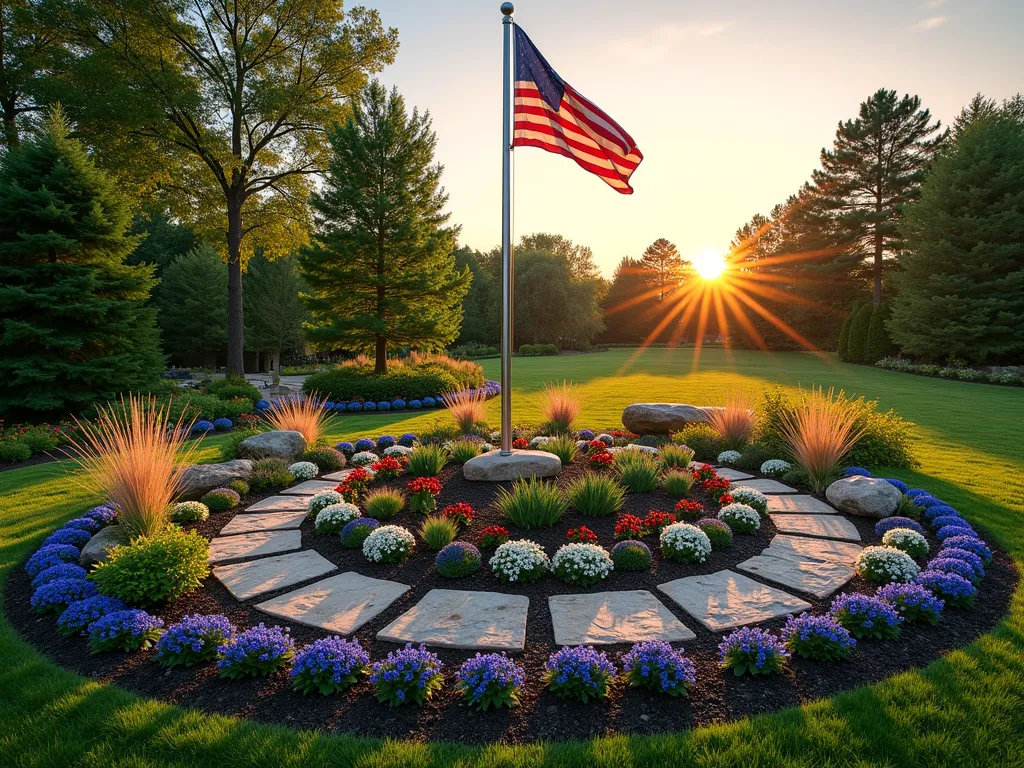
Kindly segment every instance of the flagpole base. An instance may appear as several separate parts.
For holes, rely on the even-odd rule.
[[[524,478],[538,477],[542,478],[551,477],[558,474],[562,467],[560,459],[555,455],[541,451],[525,450],[513,450],[507,455],[497,449],[470,459],[464,465],[463,470],[464,478],[469,481],[492,482],[506,482]]]

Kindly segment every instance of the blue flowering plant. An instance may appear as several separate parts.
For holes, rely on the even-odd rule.
[[[550,656],[545,665],[545,679],[549,690],[562,697],[577,699],[584,703],[592,699],[601,699],[607,697],[616,674],[616,669],[605,653],[597,651],[591,646],[582,646],[572,647],[566,646]]]
[[[934,570],[924,570],[914,579],[914,583],[923,586],[941,598],[950,606],[963,608],[973,606],[977,593],[977,589],[971,581],[958,574]]]
[[[845,469],[842,475],[845,478],[859,476],[871,478],[872,476],[869,470],[863,467],[855,466],[850,466]]]
[[[81,517],[70,520],[63,524],[59,530],[82,530],[92,534],[97,532],[106,525],[113,521],[114,517],[114,512],[112,508],[106,507],[98,507]],[[104,510],[100,514],[96,510]],[[93,516],[94,512],[98,516]],[[109,515],[109,523],[107,521]]]
[[[681,650],[675,650],[668,642],[661,640],[650,640],[636,643],[621,659],[626,678],[632,686],[644,688],[675,697],[687,695],[690,687],[696,682],[696,672],[694,664],[684,656]]]
[[[984,564],[990,563],[992,559],[992,552],[985,543],[978,538],[973,536],[951,536],[943,541],[942,546],[942,552],[952,549],[967,551],[979,556]]]
[[[66,544],[52,544],[41,547],[29,558],[24,567],[29,576],[34,578],[42,571],[53,566],[65,563],[77,563],[80,555],[79,548]]]
[[[127,606],[122,600],[104,595],[96,595],[69,604],[57,621],[58,632],[66,636],[87,634],[92,624],[99,619],[111,613],[126,610]]]
[[[805,613],[797,617],[789,616],[781,633],[787,649],[793,654],[809,659],[821,661],[839,661],[847,659],[851,656],[856,643],[849,631],[830,616]]]
[[[158,640],[162,633],[163,621],[141,609],[128,609],[109,613],[93,622],[89,627],[89,646],[91,653],[116,651],[131,652],[150,648]]]
[[[43,546],[56,545],[70,545],[79,548],[83,547],[91,538],[92,534],[88,531],[77,528],[59,528],[43,541]]]
[[[198,420],[192,425],[191,430],[192,434],[205,433],[214,430],[214,424],[207,420]]]
[[[437,554],[435,558],[435,566],[439,574],[447,578],[461,578],[469,576],[477,572],[481,566],[481,557],[479,549],[471,543],[459,540],[445,545]]]
[[[973,537],[977,538],[977,532],[965,521],[955,524],[951,524],[943,526],[936,531],[936,537],[941,543],[947,539],[955,537]]]
[[[950,548],[943,548],[937,557],[943,559],[953,559],[960,560],[969,564],[973,569],[975,576],[975,581],[979,580],[985,576],[984,564],[982,558],[973,552],[962,549]]]
[[[918,584],[910,584],[892,583],[879,588],[876,592],[876,597],[893,606],[905,622],[916,623],[937,624],[940,619],[945,602],[926,588]]]
[[[473,657],[466,660],[459,669],[456,675],[455,688],[461,692],[466,703],[485,711],[492,707],[497,709],[503,706],[511,708],[519,705],[519,698],[525,677],[525,670],[504,654],[494,653],[482,655],[478,653]]]
[[[213,426],[216,431],[226,431],[231,430],[233,426],[233,422],[229,419],[225,417],[214,419]]]
[[[157,644],[156,653],[156,661],[166,667],[182,666],[189,667],[214,660],[217,656],[219,647],[230,640],[236,630],[224,615],[209,615],[191,614],[169,627]]]
[[[850,594],[844,593],[835,598],[830,609],[831,615],[844,627],[858,639],[894,639],[899,636],[903,619],[892,605],[880,598],[861,594]]]
[[[909,489],[906,483],[898,479],[894,478],[884,478],[884,480],[901,492],[905,494]]]
[[[262,622],[254,627],[236,634],[226,643],[217,648],[219,657],[217,664],[220,676],[234,679],[248,677],[267,676],[292,660],[294,656],[294,643],[287,630],[278,626],[268,627]]]
[[[911,530],[923,535],[925,532],[923,527],[916,521],[910,518],[901,516],[893,516],[881,520],[875,525],[874,530],[875,534],[880,537],[890,530],[897,528],[903,528]]]
[[[98,523],[102,526],[112,524],[116,519],[116,511],[114,507],[110,505],[99,505],[83,515],[82,517],[65,523],[65,527],[71,526],[72,523],[85,519],[89,519]]]
[[[402,446],[408,447],[412,447],[416,443],[418,439],[417,435],[413,433],[403,433],[398,439],[398,444]]]
[[[69,578],[74,579],[85,579],[87,575],[86,570],[77,564],[71,563],[61,563],[42,570],[32,580],[31,585],[34,590],[46,583],[59,579]]]
[[[948,558],[941,556],[934,558],[927,563],[926,570],[953,573],[966,579],[976,586],[981,580],[970,563],[954,558]]]
[[[781,673],[790,654],[779,637],[768,631],[757,627],[741,627],[723,638],[719,645],[720,663],[723,668],[733,670],[734,675],[739,676],[746,674],[761,675]]]
[[[355,453],[355,447],[351,442],[347,441],[343,441],[335,444],[335,449],[343,453],[347,457],[349,457]]]
[[[366,438],[361,438],[356,441],[354,448],[356,452],[372,451],[375,447],[375,444],[373,440]]]
[[[442,663],[436,654],[429,652],[422,643],[418,648],[409,643],[401,650],[390,652],[384,660],[373,664],[370,681],[374,686],[377,699],[394,707],[411,702],[421,705],[431,697],[443,684]]]
[[[369,669],[370,659],[368,654],[357,640],[347,640],[337,635],[319,639],[304,648],[296,655],[291,672],[291,676],[294,689],[304,694],[316,693],[327,695],[345,690],[357,682]]]
[[[959,512],[953,507],[946,505],[931,506],[923,512],[923,517],[929,522],[937,517],[944,516],[959,516]]]
[[[395,437],[391,435],[383,435],[376,438],[376,446],[377,450],[382,451],[395,445],[397,441]]]
[[[38,613],[61,613],[72,603],[94,596],[98,594],[97,586],[92,582],[79,578],[63,578],[47,582],[36,589],[31,598],[31,605]]]

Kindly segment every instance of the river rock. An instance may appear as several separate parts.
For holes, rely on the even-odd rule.
[[[826,490],[826,497],[830,503],[844,513],[876,519],[888,518],[899,509],[902,499],[901,492],[884,479],[855,476],[834,481]]]
[[[306,449],[306,441],[300,432],[294,431],[270,431],[257,434],[245,439],[238,446],[236,452],[241,457],[250,459],[279,458],[291,461],[300,456]]]
[[[81,550],[80,559],[81,565],[87,569],[94,565],[106,561],[109,548],[127,543],[127,538],[122,528],[118,525],[112,525],[103,528],[95,534],[90,539]]]
[[[204,494],[214,489],[226,487],[230,482],[240,480],[244,481],[248,480],[252,467],[252,461],[248,459],[237,459],[221,463],[193,465],[187,468],[183,475],[182,482],[182,488],[178,496],[179,500],[192,500],[201,498]]]
[[[621,419],[623,424],[628,430],[638,434],[668,434],[680,430],[690,423],[707,423],[710,413],[721,408],[715,407],[703,407],[684,404],[660,403],[640,403],[628,405],[624,410]]]

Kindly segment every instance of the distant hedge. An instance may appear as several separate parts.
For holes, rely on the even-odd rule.
[[[556,345],[552,344],[525,344],[520,346],[518,353],[521,356],[538,356],[557,355],[559,351]]]
[[[456,360],[442,356],[432,356],[426,360],[412,363],[390,362],[386,376],[375,376],[371,365],[344,365],[331,370],[313,374],[307,377],[303,385],[303,391],[308,394],[315,392],[333,401],[350,401],[357,398],[366,401],[390,401],[397,398],[411,400],[437,396],[444,393],[483,386],[485,382],[482,368],[476,363]]]

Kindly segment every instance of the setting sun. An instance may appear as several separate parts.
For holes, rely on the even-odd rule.
[[[713,280],[721,276],[727,267],[726,255],[712,249],[704,249],[693,256],[692,263],[694,268],[701,277],[706,280]]]

